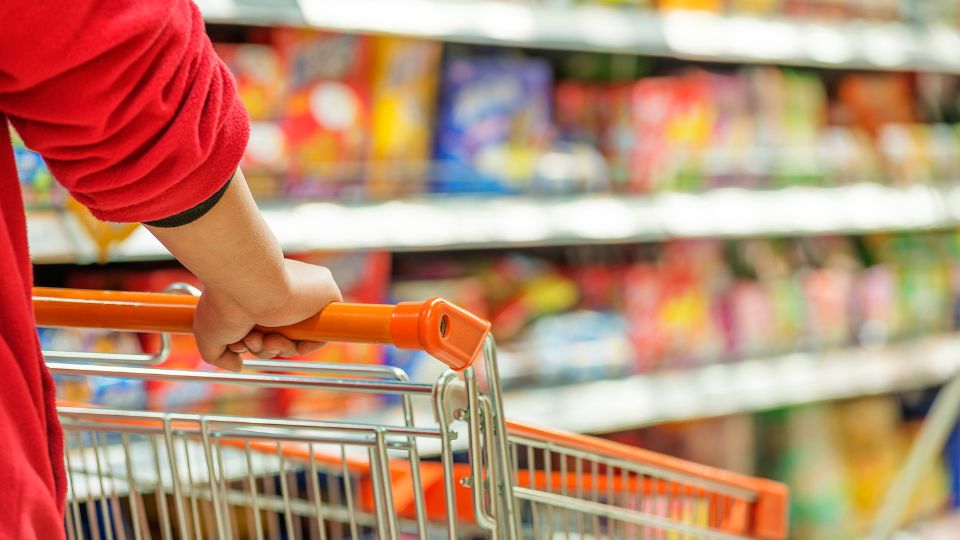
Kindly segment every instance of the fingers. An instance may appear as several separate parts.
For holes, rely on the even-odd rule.
[[[209,363],[226,370],[237,372],[241,371],[243,367],[243,361],[239,354],[228,349],[226,349],[222,354],[213,361]]]
[[[325,345],[325,342],[299,341],[296,345],[296,350],[297,354],[301,355],[305,355],[313,352],[319,349]]]
[[[264,334],[257,330],[252,330],[242,340],[247,349],[252,353],[256,355],[256,354],[260,353],[263,348],[263,344]]]
[[[289,357],[297,355],[296,343],[288,338],[278,334],[270,334],[265,337],[263,342],[264,346],[264,350],[266,350],[274,353],[274,357]]]
[[[262,359],[293,357],[302,354],[316,350],[317,347],[300,349],[299,343],[279,334],[265,334],[257,330],[253,330],[242,340],[242,346],[257,358]]]

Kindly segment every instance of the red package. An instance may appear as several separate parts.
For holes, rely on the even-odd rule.
[[[554,93],[554,114],[558,135],[563,141],[589,144],[599,148],[601,127],[600,120],[600,113],[603,89],[600,85],[576,81],[561,81],[556,85]]]
[[[343,192],[346,184],[362,179],[361,163],[368,157],[371,128],[371,49],[368,37],[362,36],[289,29],[278,29],[275,38],[283,59],[284,70],[289,90],[283,114],[283,127],[292,157],[292,175],[297,180],[288,187],[293,196],[334,196]]]
[[[642,79],[633,86],[633,125],[635,134],[631,181],[632,191],[644,193],[669,188],[676,188],[681,176],[699,173],[703,150],[708,146],[713,125],[713,110],[710,97],[710,80],[708,75],[699,72],[679,77]]]
[[[624,277],[624,313],[629,325],[629,339],[634,348],[638,371],[649,371],[655,368],[663,357],[667,346],[666,337],[660,324],[660,314],[662,303],[663,280],[659,269],[652,265],[640,264],[628,269]]]

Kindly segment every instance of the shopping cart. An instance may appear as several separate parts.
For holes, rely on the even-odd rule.
[[[488,323],[438,298],[424,302],[387,305],[332,304],[312,319],[276,331],[295,339],[384,343],[425,351],[451,368],[432,384],[411,382],[403,371],[390,367],[250,359],[241,373],[156,368],[170,348],[167,340],[154,355],[104,354],[44,351],[50,371],[60,376],[125,378],[186,383],[362,393],[391,396],[398,414],[365,421],[301,419],[106,408],[88,404],[60,403],[59,411],[65,433],[68,495],[65,524],[69,539],[308,538],[531,538],[780,539],[787,535],[787,490],[782,484],[703,466],[604,440],[505,420],[495,350]],[[197,298],[191,295],[90,291],[36,288],[34,302],[38,325],[111,329],[119,331],[189,333]]]

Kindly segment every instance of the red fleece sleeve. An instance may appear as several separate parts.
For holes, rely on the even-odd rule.
[[[4,0],[0,2],[0,51],[18,53],[0,55],[0,105],[28,146],[41,153],[59,182],[100,219],[111,221],[150,221],[165,218],[198,205],[219,190],[234,173],[247,143],[249,123],[228,70],[214,53],[198,9],[190,0]]]

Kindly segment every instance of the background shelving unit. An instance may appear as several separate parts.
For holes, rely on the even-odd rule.
[[[895,287],[923,287],[925,261],[912,250],[943,253],[956,248],[948,239],[960,226],[960,168],[945,174],[933,164],[927,177],[904,179],[881,169],[878,182],[861,170],[844,179],[825,168],[821,179],[776,170],[776,142],[749,155],[769,161],[755,178],[727,178],[710,185],[754,185],[760,188],[730,187],[633,193],[635,186],[607,185],[608,190],[555,193],[529,188],[519,194],[418,194],[363,200],[353,187],[323,201],[263,200],[262,211],[287,253],[354,252],[382,255],[394,262],[455,252],[457,256],[545,253],[563,260],[563,251],[612,249],[616,264],[637,264],[656,269],[663,245],[705,239],[740,245],[759,239],[800,243],[828,237],[936,236],[935,247],[889,248],[918,266],[870,279],[904,280]],[[625,80],[674,74],[679,66],[696,66],[747,80],[751,75],[733,66],[782,67],[817,78],[827,116],[838,78],[849,71],[861,74],[911,73],[960,77],[960,30],[946,22],[912,16],[886,20],[779,15],[763,16],[603,5],[574,1],[513,2],[485,0],[196,0],[208,23],[231,39],[252,28],[290,27],[338,33],[422,39],[445,44],[446,53],[520,49],[516,57],[547,59],[556,67],[559,55],[577,53],[621,59],[644,57],[657,65],[649,72],[635,66]],[[960,291],[953,291],[957,305],[935,307],[951,322],[910,321],[872,345],[852,328],[844,339],[820,342],[802,334],[763,352],[735,346],[707,358],[665,362],[660,357],[622,376],[591,379],[581,374],[530,385],[522,373],[506,385],[506,413],[515,419],[571,430],[634,437],[644,444],[684,423],[773,416],[776,429],[792,429],[797,447],[824,434],[804,432],[805,416],[788,413],[795,407],[836,402],[857,403],[890,394],[918,396],[960,373]],[[73,212],[42,208],[29,213],[31,255],[36,265],[72,265],[88,271],[93,263],[110,262],[110,268],[172,268],[171,255],[142,227],[111,247],[105,260]],[[501,366],[535,366],[552,344],[534,341],[506,344],[501,353]],[[623,354],[612,363],[628,366],[638,346],[623,335],[618,343],[581,343],[572,358]],[[400,415],[392,403],[381,403],[364,412],[350,411],[350,417],[379,421]],[[933,119],[919,113],[907,132],[929,121],[958,134],[958,119]],[[785,281],[800,282],[799,276],[816,265],[789,260]],[[850,272],[845,277],[860,280],[877,261],[868,255]],[[591,251],[584,266],[606,264],[606,253]],[[756,272],[745,280],[768,288],[773,280]],[[744,261],[733,261],[722,271],[743,272]],[[804,147],[802,156],[816,160],[824,156]],[[953,263],[940,273],[960,273],[960,263]],[[816,129],[836,126],[825,119]],[[440,268],[451,261],[431,258]],[[796,181],[806,186],[776,187]],[[778,469],[790,483],[798,479]],[[767,143],[755,134],[752,143]],[[882,296],[874,290],[857,294]],[[516,266],[537,264],[525,259]],[[869,149],[880,154],[879,142]]]

